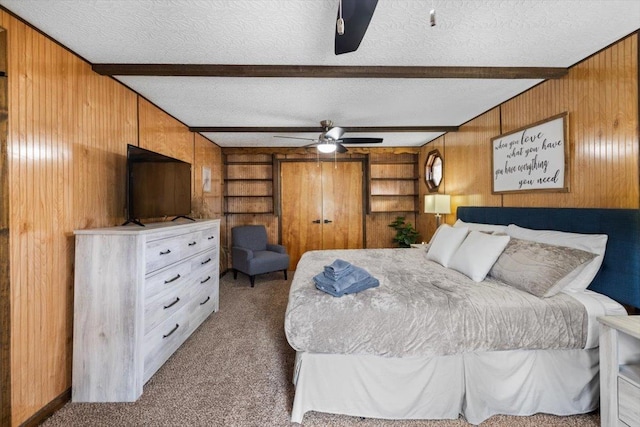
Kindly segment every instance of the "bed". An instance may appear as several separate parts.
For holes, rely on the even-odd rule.
[[[456,215],[465,224],[493,224],[514,227],[515,231],[486,233],[498,236],[511,233],[521,238],[534,230],[557,230],[562,232],[606,235],[606,251],[587,291],[568,286],[551,296],[542,298],[511,286],[489,274],[478,282],[469,274],[447,268],[427,257],[428,251],[421,249],[380,249],[313,251],[303,255],[293,278],[285,320],[285,331],[290,344],[296,351],[294,382],[296,388],[291,420],[300,424],[306,411],[316,411],[384,419],[455,419],[462,415],[469,423],[478,424],[495,414],[528,415],[540,412],[562,415],[585,413],[597,409],[599,388],[598,365],[598,316],[627,314],[621,303],[635,307],[640,306],[640,211],[615,209],[501,208],[459,207]],[[380,281],[380,287],[335,299],[315,289],[312,277],[335,259],[342,259],[365,268]],[[485,251],[478,251],[480,259]]]

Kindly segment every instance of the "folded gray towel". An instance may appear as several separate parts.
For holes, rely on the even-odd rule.
[[[343,277],[351,273],[353,269],[353,265],[345,260],[337,259],[330,264],[331,265],[324,266],[324,273],[327,278],[335,280],[339,280]]]
[[[327,286],[322,282],[316,282],[316,288],[329,294],[335,297],[340,297],[346,294],[352,294],[360,292],[370,288],[377,287],[379,286],[379,281],[372,276],[368,276],[368,277],[360,281],[354,283],[347,288],[341,291],[337,291],[331,286]]]
[[[357,282],[361,281],[371,276],[367,271],[359,267],[352,266],[350,273],[342,277],[338,280],[334,280],[330,278],[328,278],[324,272],[314,276],[314,282],[324,284],[322,286],[334,288],[335,292],[340,292]]]

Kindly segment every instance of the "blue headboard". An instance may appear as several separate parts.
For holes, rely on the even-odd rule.
[[[469,222],[506,225],[511,224],[533,229],[542,229],[591,234],[607,234],[608,238],[606,251],[601,269],[588,289],[607,295],[620,303],[640,308],[640,209],[550,208],[512,208],[490,207],[457,207],[457,218]]]

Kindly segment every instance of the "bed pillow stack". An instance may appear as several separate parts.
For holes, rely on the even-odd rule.
[[[494,235],[479,231],[470,231],[468,235],[454,254],[449,264],[451,268],[464,274],[476,282],[481,282],[486,276],[511,239],[508,235]]]
[[[434,261],[443,266],[448,267],[449,262],[454,253],[466,238],[469,229],[465,227],[452,227],[446,224],[442,224],[436,231],[430,243],[429,249],[427,253],[427,259]]]
[[[427,254],[427,258],[444,266],[460,272],[477,282],[483,280],[508,243],[510,238],[506,235],[493,235],[483,231],[469,230],[468,227],[459,225],[452,227],[445,224],[438,228],[432,240]]]
[[[582,292],[589,286],[601,267],[604,257],[608,236],[603,234],[586,234],[563,232],[552,230],[539,230],[529,229],[510,224],[507,228],[507,232],[512,238],[561,247],[562,257],[569,266],[577,264],[572,270],[544,292],[542,296],[551,296],[560,291]],[[583,251],[589,254],[581,254],[570,249]],[[540,293],[540,289],[534,292],[531,288],[530,293]],[[526,270],[527,266],[523,265],[520,270]],[[512,281],[518,282],[518,279],[514,276]],[[581,263],[575,260],[587,259]]]
[[[561,291],[570,292],[582,292],[589,286],[599,270],[603,260],[608,236],[562,232],[551,230],[536,230],[524,228],[513,224],[507,226],[464,222],[458,219],[453,227],[445,224],[438,228],[430,243],[426,258],[460,272],[477,282],[482,281],[488,275],[508,285],[540,297],[550,297]]]
[[[507,234],[507,225],[490,224],[476,223],[465,222],[459,219],[457,219],[453,226],[455,228],[459,227],[461,228],[465,227],[472,231],[479,231],[487,233],[502,234]]]
[[[531,241],[512,238],[504,251],[490,270],[489,275],[511,286],[540,297],[548,297],[556,294],[566,286],[564,278],[577,269],[593,259],[596,255],[592,253],[577,249]]]

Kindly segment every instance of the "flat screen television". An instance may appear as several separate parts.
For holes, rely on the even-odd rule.
[[[142,225],[141,220],[147,218],[182,217],[192,219],[187,216],[191,213],[191,164],[177,159],[131,145],[127,145],[127,186],[126,190],[127,206],[126,214],[127,220],[124,224],[131,223]]]

